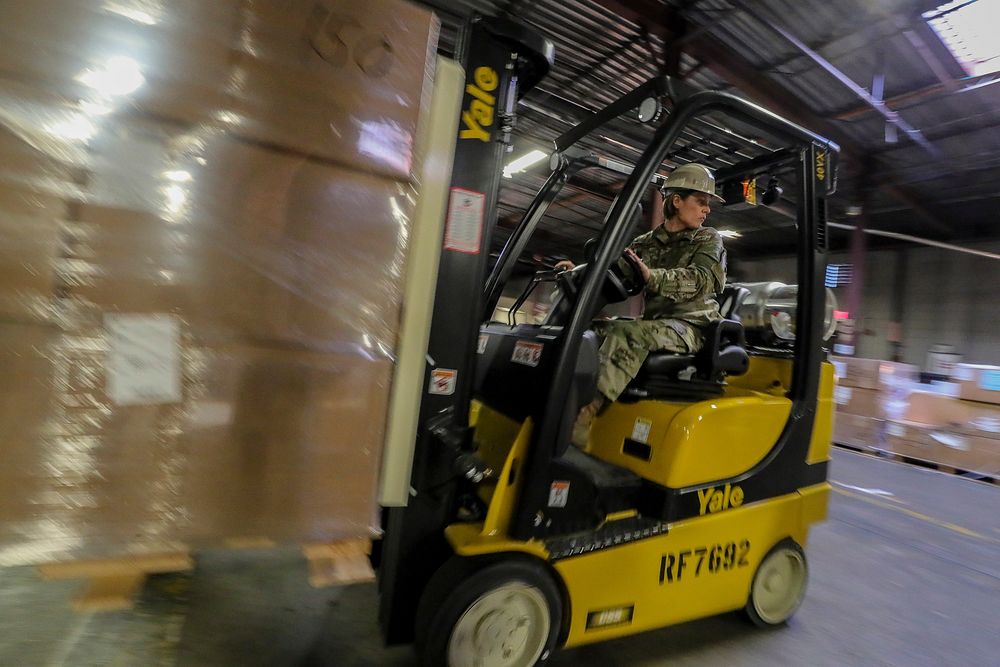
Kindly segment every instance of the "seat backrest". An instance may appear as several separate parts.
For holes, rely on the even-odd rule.
[[[741,375],[746,373],[749,368],[749,357],[745,347],[745,334],[742,324],[735,320],[721,320],[710,324],[705,329],[705,342],[702,350],[698,352],[696,356],[699,368],[709,371],[710,377],[720,373],[727,375]]]
[[[739,321],[738,310],[749,295],[750,291],[742,286],[733,284],[727,284],[717,297],[722,317],[727,320]]]

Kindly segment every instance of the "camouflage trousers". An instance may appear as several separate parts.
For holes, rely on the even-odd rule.
[[[613,320],[594,323],[594,328],[602,342],[599,352],[599,367],[597,385],[599,392],[610,401],[615,401],[635,377],[650,351],[664,351],[680,353],[693,353],[700,349],[704,342],[704,336],[698,328],[684,321],[673,319],[652,320]]]

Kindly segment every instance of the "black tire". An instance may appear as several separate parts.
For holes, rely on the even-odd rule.
[[[546,633],[543,624],[527,627],[527,636],[521,644],[519,630],[511,647],[511,665],[542,664],[547,660],[555,646],[562,624],[562,600],[557,586],[542,563],[529,557],[513,556],[501,559],[470,559],[455,557],[444,564],[431,578],[419,603],[415,624],[415,644],[420,664],[426,667],[467,667],[448,661],[454,630],[477,603],[488,604],[506,591],[540,603],[536,610],[547,612],[549,626]],[[460,636],[455,642],[463,644]],[[530,660],[537,653],[537,659]]]
[[[803,548],[792,539],[786,538],[775,545],[762,559],[753,578],[744,612],[751,622],[759,627],[766,628],[782,625],[795,613],[804,598],[808,580],[808,566]],[[758,598],[765,596],[767,583],[759,579],[762,577],[771,576],[782,568],[787,568],[795,571],[790,578],[791,583],[795,590],[789,588],[783,600],[779,598],[776,604]]]

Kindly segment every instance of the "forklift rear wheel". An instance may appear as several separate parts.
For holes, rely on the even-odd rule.
[[[808,575],[808,570],[804,553],[801,547],[791,539],[786,539],[774,546],[761,562],[754,576],[745,610],[751,621],[759,627],[768,627],[782,624],[791,617],[800,605],[804,597]]]
[[[429,582],[417,611],[416,644],[423,665],[462,667],[473,665],[485,667],[528,667],[546,661],[556,642],[562,616],[560,596],[555,584],[542,565],[525,558],[487,562],[481,566],[467,559],[455,558],[440,569]]]

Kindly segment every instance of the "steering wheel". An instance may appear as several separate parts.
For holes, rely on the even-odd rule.
[[[624,260],[624,269],[621,261],[613,263],[609,270],[609,277],[614,276],[625,293],[623,299],[640,294],[643,290],[645,286],[639,262],[627,253],[623,251],[621,259]]]

